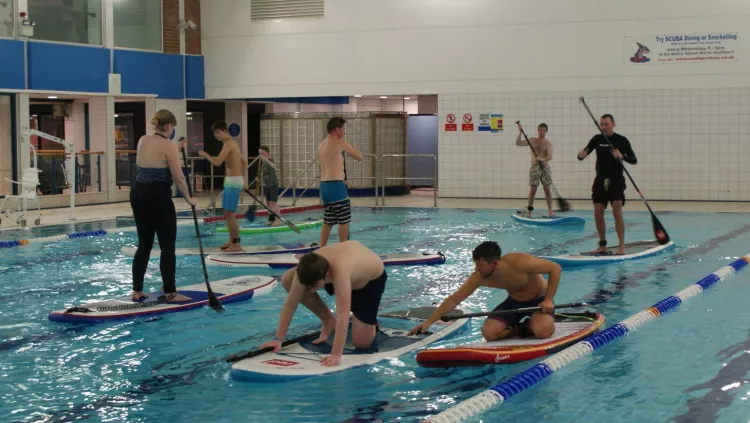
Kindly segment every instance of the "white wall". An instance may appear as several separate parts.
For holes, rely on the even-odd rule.
[[[266,109],[267,113],[293,113],[297,112],[304,113],[317,113],[340,112],[344,113],[351,112],[371,112],[375,111],[394,112],[405,112],[409,114],[418,114],[418,103],[417,99],[404,100],[400,99],[360,98],[351,97],[348,104],[337,105],[323,104],[291,103],[277,103],[269,104]]]
[[[580,163],[575,156],[598,130],[577,98],[582,95],[597,118],[604,113],[613,113],[617,124],[615,131],[628,137],[638,159],[637,165],[626,165],[636,183],[648,200],[750,200],[750,169],[746,165],[750,160],[750,149],[748,145],[750,129],[750,89],[746,87],[729,88],[587,91],[501,92],[481,94],[462,93],[439,95],[439,184],[441,197],[525,198],[528,192],[529,148],[515,146],[517,128],[514,122],[520,120],[528,137],[535,136],[538,123],[544,122],[549,125],[548,139],[553,143],[554,154],[550,165],[555,186],[563,197],[574,199],[590,199],[596,157],[595,153]],[[502,113],[504,117],[504,132],[495,134],[480,132],[461,132],[460,119],[466,113],[471,113],[476,124],[479,113]],[[457,132],[445,132],[446,116],[453,113],[459,123]],[[641,201],[631,182],[627,180],[626,197],[628,201]],[[536,204],[543,204],[543,193],[539,188]]]
[[[625,2],[589,0],[409,0],[325,0],[326,18],[255,22],[250,21],[250,2],[245,0],[214,0],[202,3],[202,39],[206,65],[206,94],[208,98],[244,98],[290,96],[373,95],[403,93],[452,93],[553,90],[709,87],[750,86],[750,49],[743,30],[750,26],[750,2],[731,0],[700,1],[694,0],[633,0]],[[653,63],[641,66],[625,63],[624,59],[635,52],[635,44],[623,41],[626,36],[646,37],[662,34],[690,34],[697,32],[740,32],[738,62],[657,65]]]
[[[0,98],[0,195],[5,195],[12,194],[11,187],[11,183],[4,179],[13,179],[12,170],[12,145],[13,141],[11,131],[11,123],[13,118],[11,114],[10,102],[11,97],[3,95]]]

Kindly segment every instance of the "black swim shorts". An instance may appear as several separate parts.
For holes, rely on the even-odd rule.
[[[357,319],[366,324],[373,325],[377,325],[377,316],[379,307],[384,290],[387,278],[387,274],[385,269],[382,274],[376,279],[369,282],[364,288],[357,290],[353,290],[351,296],[351,311]],[[324,288],[329,295],[334,295],[334,288],[332,284],[325,284]]]
[[[606,208],[608,203],[616,201],[622,201],[622,205],[625,206],[625,191],[626,187],[624,178],[602,178],[596,177],[592,186],[592,197],[593,203],[603,204]]]

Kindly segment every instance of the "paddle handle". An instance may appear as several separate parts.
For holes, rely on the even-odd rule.
[[[537,311],[541,310],[541,307],[530,307],[514,309],[476,313],[472,313],[455,316],[444,316],[440,319],[445,322],[465,318],[491,316],[512,313],[521,313]],[[577,302],[575,303],[570,303],[555,305],[554,309],[582,307],[590,305],[584,302]]]
[[[256,350],[240,355],[231,356],[226,359],[226,362],[235,362],[249,358],[250,358],[273,351],[273,347],[267,347],[260,349]],[[281,348],[297,343],[302,342],[319,337],[321,331],[316,331],[282,342]]]

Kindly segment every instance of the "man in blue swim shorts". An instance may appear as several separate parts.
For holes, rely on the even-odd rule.
[[[242,153],[238,144],[229,134],[226,122],[217,120],[212,126],[214,137],[224,145],[220,153],[216,158],[203,151],[198,154],[205,158],[214,166],[225,165],[225,174],[223,190],[222,207],[225,216],[230,237],[228,242],[222,245],[221,249],[228,252],[238,252],[242,251],[240,244],[239,225],[235,216],[239,202],[240,194],[247,185],[246,177],[247,159]]]
[[[431,325],[456,307],[480,287],[503,289],[508,292],[508,298],[493,310],[511,310],[528,307],[540,307],[542,310],[531,313],[508,313],[487,317],[482,328],[482,334],[487,341],[494,341],[513,336],[534,336],[541,339],[550,338],[554,333],[554,299],[563,270],[559,264],[524,253],[514,252],[501,256],[501,247],[495,241],[485,241],[473,250],[473,260],[475,264],[475,270],[465,283],[455,292],[442,302],[435,312],[423,323],[414,327],[408,335],[427,331]],[[530,315],[528,326],[520,321]],[[546,281],[542,274],[549,275]]]
[[[348,241],[349,237],[349,224],[351,220],[351,205],[346,184],[345,185],[344,152],[358,161],[363,161],[363,156],[343,139],[345,134],[344,127],[347,121],[340,117],[330,119],[327,126],[328,136],[321,143],[318,148],[318,155],[321,167],[320,194],[324,210],[324,224],[321,230],[320,246],[322,247],[326,245],[331,232],[334,225],[339,225],[338,233],[340,242]]]

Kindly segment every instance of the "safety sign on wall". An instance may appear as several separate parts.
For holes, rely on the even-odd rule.
[[[483,132],[488,132],[491,130],[490,121],[490,114],[480,114],[479,117],[478,131]]]
[[[449,114],[446,116],[445,131],[457,131],[457,129],[456,118],[454,114]]]
[[[496,133],[502,133],[503,129],[503,114],[490,114],[490,122],[491,132]]]
[[[474,129],[473,118],[471,114],[468,113],[463,115],[462,131],[474,131]]]

